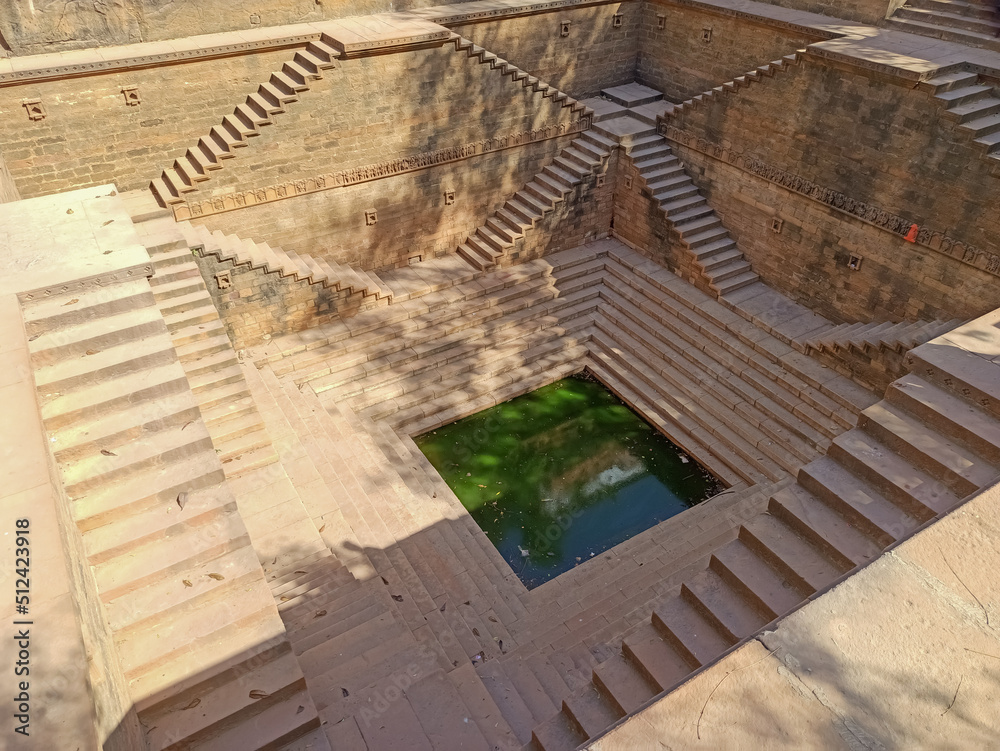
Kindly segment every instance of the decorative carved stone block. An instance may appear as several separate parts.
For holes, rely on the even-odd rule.
[[[852,254],[849,259],[847,264],[849,269],[855,271],[860,270],[863,261],[863,257],[856,255]]]
[[[631,190],[633,183],[633,177],[630,175],[626,175],[624,178],[624,186],[626,190]]]
[[[604,186],[606,181],[606,175],[602,173],[596,176],[596,187],[600,188]]]
[[[702,31],[701,40],[705,43],[710,43],[712,39],[712,27],[703,27]]]
[[[33,121],[37,121],[45,119],[47,113],[40,99],[32,99],[28,100],[22,100],[22,104],[26,109],[29,118]]]
[[[612,23],[613,28],[621,28],[623,19],[622,14],[618,13],[617,14],[613,14]]]
[[[141,98],[139,93],[137,87],[123,87],[122,92],[127,106],[138,106],[141,102]]]
[[[444,192],[444,201],[445,205],[453,205],[455,202],[455,191],[449,190]]]
[[[377,210],[373,208],[365,211],[365,218],[366,226],[373,226],[377,224]]]
[[[666,16],[663,14],[657,14],[657,30],[664,30],[665,26]]]
[[[229,289],[232,285],[230,272],[227,270],[215,274],[215,279],[219,290]]]
[[[251,25],[257,25],[261,24],[261,19],[260,14],[254,13],[250,15],[250,21]]]
[[[560,25],[560,36],[565,37],[569,36],[570,30],[570,21],[562,21]]]
[[[772,219],[770,225],[771,230],[776,233],[781,233],[783,226],[783,220],[776,217]]]

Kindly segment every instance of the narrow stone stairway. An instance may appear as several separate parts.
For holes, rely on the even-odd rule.
[[[234,235],[229,235],[181,221],[178,225],[190,248],[200,247],[202,255],[213,255],[221,261],[230,261],[236,265],[246,264],[253,268],[310,284],[317,284],[343,292],[347,296],[356,294],[369,299],[371,304],[382,300],[391,304],[392,292],[372,270],[368,272],[311,255],[271,246],[265,242],[257,242]]]
[[[885,23],[890,28],[974,46],[1000,50],[1000,41],[997,36],[1000,26],[995,4],[990,0],[908,0],[903,7],[897,9]]]
[[[149,184],[150,189],[162,207],[184,202],[184,194],[197,190],[199,183],[209,180],[211,171],[221,169],[223,160],[234,157],[236,149],[247,146],[249,138],[260,135],[260,127],[273,123],[272,116],[285,112],[285,105],[297,101],[300,93],[308,90],[311,81],[323,78],[322,71],[335,66],[340,53],[323,38],[311,42],[303,49],[295,52],[293,59],[283,65],[281,71],[272,73],[268,82],[264,83],[229,115],[225,116],[220,126],[214,126],[207,137],[203,138]]]
[[[600,171],[606,163],[615,144],[598,133],[587,131],[573,141],[548,165],[521,189],[514,194],[486,223],[458,247],[458,254],[476,269],[484,270],[503,263],[505,256],[515,255],[518,241],[575,188],[581,185],[584,179]]]
[[[242,366],[226,333],[190,248],[180,229],[170,216],[154,215],[135,225],[157,271],[150,283],[155,299],[169,330],[181,364],[188,378],[226,474],[230,478],[275,462],[277,456],[245,383]]]
[[[174,343],[147,279],[141,279],[32,302],[24,311],[43,422],[87,556],[128,685],[151,749],[258,747],[262,743],[280,745],[310,732],[319,722],[231,492]]]
[[[687,679],[690,673],[713,661],[794,608],[880,555],[885,548],[957,506],[965,498],[995,481],[1000,465],[1000,417],[992,363],[931,342],[915,349],[906,357],[912,372],[892,384],[881,401],[863,410],[859,427],[835,437],[827,454],[801,468],[797,482],[772,494],[766,513],[741,526],[737,539],[716,550],[705,570],[684,582],[671,599],[656,608],[649,623],[641,625],[623,639],[622,652],[594,668],[592,682],[565,699],[558,713],[532,731],[534,748],[549,751],[573,749]]]
[[[957,122],[959,130],[968,134],[983,153],[994,165],[994,174],[1000,174],[1000,92],[994,84],[986,81],[975,72],[957,71],[939,75],[921,82],[920,86],[931,93],[947,107],[946,116]]]

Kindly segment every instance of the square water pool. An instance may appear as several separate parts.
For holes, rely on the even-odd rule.
[[[416,443],[529,590],[608,549],[724,490],[725,485],[592,377],[583,372],[414,438]]]

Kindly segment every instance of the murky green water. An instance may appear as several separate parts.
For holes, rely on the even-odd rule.
[[[604,386],[586,376],[574,376],[415,438],[416,442],[526,586],[532,588],[725,489],[721,482],[636,414]]]

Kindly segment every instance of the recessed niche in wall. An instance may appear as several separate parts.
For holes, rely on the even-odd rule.
[[[372,226],[377,224],[377,211],[374,209],[370,209],[365,211],[365,222],[367,226]]]
[[[418,437],[414,440],[527,588],[534,588],[725,489],[723,483],[665,437],[605,387],[587,374],[570,377]]]

